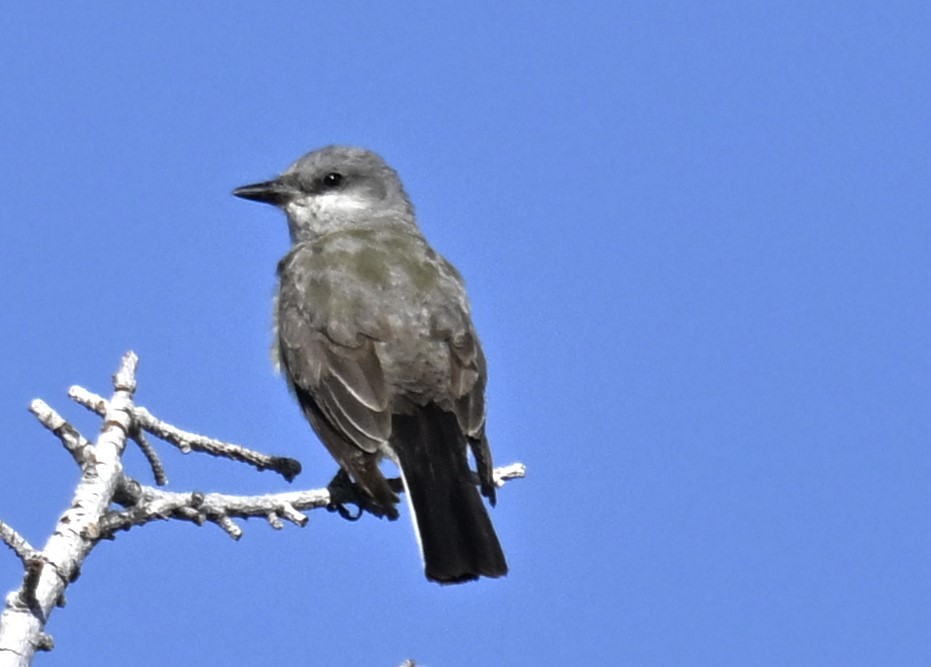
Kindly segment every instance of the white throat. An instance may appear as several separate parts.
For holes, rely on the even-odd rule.
[[[372,202],[353,192],[331,192],[293,200],[283,207],[288,218],[293,240],[301,240],[310,235],[317,235],[343,228],[358,220],[359,213],[371,209]]]

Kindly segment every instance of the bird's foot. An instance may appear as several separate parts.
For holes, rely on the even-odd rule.
[[[365,512],[381,518],[388,517],[391,521],[399,517],[397,512],[392,506],[388,511],[375,501],[356,484],[352,480],[347,472],[341,468],[327,487],[330,493],[331,501],[327,507],[328,511],[337,513],[342,518],[349,521],[358,521]]]

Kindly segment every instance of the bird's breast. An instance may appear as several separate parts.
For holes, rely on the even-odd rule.
[[[307,324],[309,332],[322,332],[335,344],[354,347],[369,339],[375,341],[375,349],[387,383],[398,392],[427,400],[448,390],[450,370],[450,340],[471,330],[464,288],[457,272],[417,234],[377,231],[333,234],[296,246],[280,264],[279,320],[298,318]]]

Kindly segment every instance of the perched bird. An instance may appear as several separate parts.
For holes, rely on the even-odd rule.
[[[467,454],[472,453],[482,494],[495,504],[491,454],[485,432],[486,363],[471,318],[463,281],[456,269],[428,245],[416,222],[413,207],[396,172],[372,151],[332,145],[305,155],[275,179],[235,189],[234,196],[279,206],[287,215],[292,247],[278,265],[277,332],[279,361],[307,419],[332,456],[366,495],[390,518],[396,518],[398,499],[378,467],[383,456],[397,462],[411,508],[428,580],[455,583],[507,574],[505,556],[474,481]]]

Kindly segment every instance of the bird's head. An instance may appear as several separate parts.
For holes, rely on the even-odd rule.
[[[340,146],[330,146],[305,154],[276,179],[239,187],[232,192],[235,196],[274,205],[282,209],[288,218],[292,240],[297,243],[331,231],[381,226],[387,224],[415,226],[413,208],[396,172],[378,155],[365,149]]]

